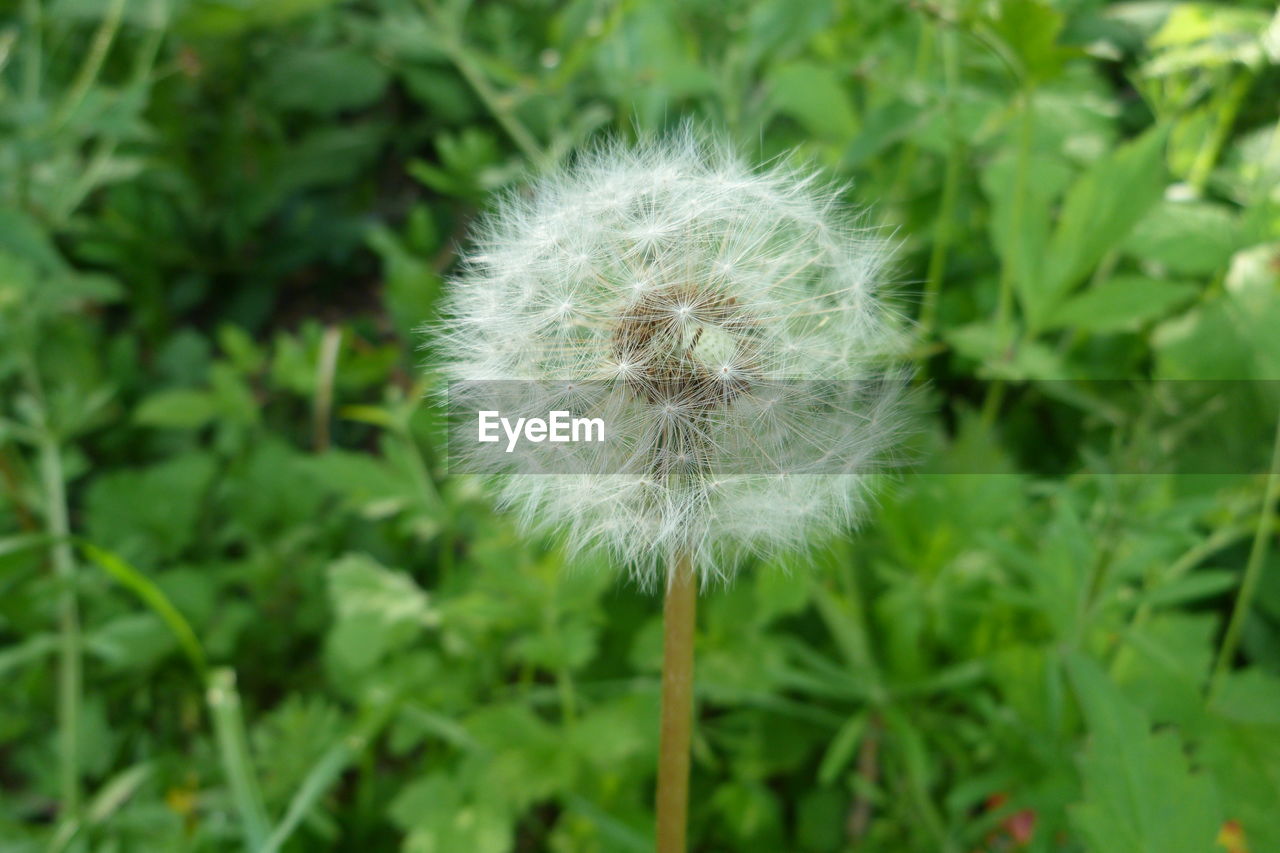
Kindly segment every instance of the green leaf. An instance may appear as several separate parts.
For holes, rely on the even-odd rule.
[[[1095,333],[1103,333],[1135,330],[1150,322],[1167,316],[1174,308],[1191,300],[1199,288],[1191,284],[1162,281],[1139,275],[1117,275],[1069,299],[1059,307],[1045,323],[1044,329],[1069,327]]]
[[[57,650],[59,646],[58,638],[52,634],[38,634],[28,638],[20,643],[7,647],[0,652],[0,676],[4,676],[9,670],[38,661]]]
[[[1216,786],[1208,776],[1192,771],[1177,733],[1167,730],[1154,734],[1147,718],[1121,695],[1095,662],[1078,654],[1067,658],[1068,671],[1088,724],[1089,740],[1080,763],[1085,798],[1070,809],[1071,820],[1089,849],[1095,853],[1201,853],[1211,850],[1225,816]]]
[[[177,640],[197,674],[203,679],[207,668],[205,652],[195,633],[183,615],[175,608],[161,589],[137,569],[115,554],[87,543],[80,547],[86,557],[105,571],[115,580],[131,592],[161,618]]]
[[[1225,570],[1201,570],[1179,578],[1156,588],[1142,598],[1144,603],[1157,607],[1180,605],[1221,594],[1234,587],[1239,581],[1239,571]]]
[[[758,0],[750,5],[746,20],[744,44],[750,55],[757,57],[768,55],[787,55],[802,49],[807,42],[829,25],[834,9],[833,0],[809,0],[798,4],[791,0]]]
[[[483,793],[488,801],[517,812],[539,801],[555,797],[572,788],[576,763],[573,755],[566,751],[563,738],[558,730],[528,707],[519,703],[509,702],[482,706],[465,719],[465,725],[482,750],[477,759],[476,791]]]
[[[351,47],[299,49],[276,58],[267,65],[268,71],[262,83],[262,96],[268,103],[285,110],[297,110],[325,116],[367,106],[380,98],[389,78],[388,72],[370,57]]]
[[[261,180],[253,185],[254,192],[242,201],[242,209],[251,224],[255,224],[276,211],[279,205],[292,194],[307,189],[348,184],[375,160],[388,132],[387,125],[371,121],[346,124],[330,122],[324,123],[307,132],[294,143],[281,150]]]
[[[91,827],[103,824],[131,799],[138,790],[151,777],[154,767],[148,761],[131,766],[108,780],[98,791],[88,805],[83,821]],[[67,847],[79,833],[83,825],[80,818],[61,823],[49,847],[50,853],[59,853]]]
[[[1197,73],[1234,63],[1258,67],[1274,57],[1275,48],[1268,45],[1264,34],[1273,17],[1264,9],[1233,8],[1231,4],[1182,2],[1174,5],[1163,26],[1147,43],[1154,57],[1141,68],[1144,77],[1158,77],[1190,71]]]
[[[26,534],[17,534],[0,538],[0,558],[19,553],[44,547],[55,541],[57,537],[41,533],[28,533]]]
[[[862,125],[846,150],[841,164],[842,168],[850,170],[860,167],[912,133],[933,117],[938,108],[930,108],[902,99],[896,99],[870,111],[865,115]]]
[[[332,563],[328,570],[330,597],[338,619],[329,638],[330,649],[343,669],[357,671],[373,665],[389,652],[408,645],[424,628],[436,624],[437,615],[424,592],[403,572],[390,570],[366,555],[350,554]]]
[[[804,61],[797,61],[773,69],[768,78],[771,103],[777,111],[794,119],[816,136],[833,141],[847,142],[857,130],[857,121],[840,79],[832,68]]]
[[[1222,683],[1221,688],[1214,701],[1214,710],[1229,720],[1240,723],[1280,726],[1280,679],[1258,667],[1251,668],[1229,673]],[[1275,782],[1280,788],[1280,778]]]
[[[992,29],[1001,39],[1025,78],[1031,81],[1045,81],[1057,75],[1070,52],[1056,44],[1065,22],[1064,15],[1044,0],[1005,0],[997,5],[998,14],[991,23]]]
[[[636,827],[623,822],[613,815],[581,796],[572,794],[566,798],[573,812],[590,821],[610,851],[637,853],[648,853],[652,846],[650,838]]]
[[[96,477],[87,493],[87,526],[92,540],[142,564],[154,564],[178,555],[193,541],[206,492],[218,469],[212,456],[193,452],[173,457],[157,465],[141,469],[122,469]]]
[[[1106,253],[1119,245],[1160,196],[1164,186],[1165,172],[1163,152],[1166,134],[1164,127],[1157,127],[1102,158],[1076,180],[1066,195],[1058,224],[1049,246],[1041,292],[1031,301],[1029,322],[1036,328],[1051,314],[1067,292],[1086,276]]]
[[[1156,355],[1156,374],[1159,379],[1248,379],[1254,375],[1252,351],[1247,342],[1240,338],[1238,326],[1226,300],[1219,298],[1160,325],[1152,333],[1151,342]]]
[[[1156,354],[1157,374],[1160,378],[1183,379],[1280,380],[1280,338],[1274,331],[1280,327],[1280,273],[1272,267],[1277,244],[1268,244],[1241,251],[1234,256],[1223,291],[1184,314],[1159,326],[1152,335],[1152,344]]]
[[[163,428],[184,429],[195,429],[205,426],[218,415],[219,402],[215,395],[207,391],[187,389],[177,389],[155,393],[142,401],[134,413],[134,421],[139,425]]]
[[[946,338],[959,354],[979,362],[978,375],[984,378],[995,378],[1019,381],[1031,379],[1052,381],[1068,378],[1068,370],[1059,352],[1036,340],[1024,340],[1011,348],[998,326],[991,322],[979,322],[957,327],[945,333]]]
[[[24,260],[43,273],[61,273],[68,268],[49,236],[35,219],[23,211],[7,206],[0,206],[0,251],[11,254]]]
[[[315,763],[308,772],[290,801],[285,814],[258,853],[274,853],[283,846],[325,793],[331,788],[345,769],[366,750],[370,742],[385,726],[395,706],[394,702],[386,702],[364,715],[351,732],[331,745]]]
[[[467,851],[471,853],[509,853],[513,848],[514,825],[509,813],[491,801],[470,798],[454,774],[438,771],[421,777],[399,790],[390,805],[389,813],[393,821],[408,832],[403,849],[425,853],[436,851]]]
[[[428,261],[410,252],[396,235],[382,225],[370,230],[367,243],[381,258],[384,271],[384,288],[383,299],[400,335],[404,340],[416,342],[418,328],[435,317],[434,307],[442,286],[442,279]]]
[[[315,12],[326,7],[337,4],[340,0],[274,0],[270,3],[248,2],[241,0],[196,0],[182,6],[183,11],[178,20],[179,29],[185,33],[196,36],[216,36],[229,37],[253,29],[282,25]]]
[[[1051,206],[1071,177],[1070,167],[1061,157],[1030,151],[1022,163],[1017,152],[1009,152],[995,159],[981,174],[982,187],[991,205],[989,229],[993,246],[1003,265],[1011,267],[1014,286],[1025,311],[1030,314],[1037,311],[1042,284],[1042,271],[1051,228]]]
[[[851,716],[842,726],[828,747],[819,768],[819,784],[830,785],[848,765],[863,736],[868,719],[866,712]]]
[[[1138,223],[1123,246],[1126,253],[1142,260],[1159,264],[1173,274],[1194,275],[1212,275],[1225,268],[1232,254],[1241,247],[1244,236],[1238,215],[1226,206],[1217,203],[1161,200]]]

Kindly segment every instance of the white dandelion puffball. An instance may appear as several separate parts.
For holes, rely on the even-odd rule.
[[[530,193],[509,195],[482,223],[474,249],[453,281],[439,337],[453,412],[490,410],[513,423],[557,411],[601,421],[603,441],[542,441],[528,432],[480,445],[475,420],[462,421],[450,441],[451,459],[498,476],[500,498],[528,527],[563,531],[570,546],[608,548],[645,586],[657,581],[676,555],[689,555],[702,581],[727,578],[745,555],[773,555],[857,521],[900,422],[902,325],[876,294],[887,244],[868,229],[855,227],[833,190],[815,176],[781,165],[753,169],[724,146],[709,145],[687,131],[661,142],[605,145],[533,184]]]

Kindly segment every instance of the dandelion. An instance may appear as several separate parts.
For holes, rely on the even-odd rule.
[[[481,227],[475,250],[454,282],[440,339],[449,378],[462,384],[466,409],[503,407],[524,414],[573,406],[575,415],[600,416],[609,426],[608,442],[528,446],[518,453],[476,454],[471,461],[500,477],[500,499],[530,528],[561,531],[571,546],[607,548],[641,584],[666,586],[663,737],[658,796],[659,851],[683,850],[691,699],[692,635],[697,586],[728,579],[748,555],[775,555],[857,522],[865,506],[875,471],[896,438],[901,381],[893,366],[902,327],[876,293],[887,245],[874,231],[857,226],[819,176],[782,165],[753,169],[726,147],[707,144],[688,131],[664,141],[632,146],[607,144],[535,183],[528,194],[507,196]]]

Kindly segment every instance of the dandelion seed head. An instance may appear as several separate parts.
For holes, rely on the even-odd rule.
[[[523,400],[531,412],[566,399],[608,417],[615,441],[575,445],[552,455],[576,462],[572,472],[556,469],[540,445],[542,473],[532,473],[528,456],[519,458],[524,467],[497,471],[501,501],[528,527],[563,532],[571,546],[607,548],[645,585],[656,583],[674,553],[689,553],[703,582],[729,578],[744,557],[790,550],[856,523],[866,509],[875,475],[898,436],[901,377],[894,365],[903,345],[902,323],[878,292],[889,244],[850,213],[818,175],[779,164],[754,169],[725,146],[711,145],[688,130],[658,143],[604,145],[536,182],[528,193],[508,195],[480,225],[473,249],[452,281],[444,325],[438,330],[449,379],[559,383],[555,390]]]

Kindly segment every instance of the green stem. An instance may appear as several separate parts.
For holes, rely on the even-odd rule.
[[[1237,77],[1232,86],[1226,92],[1213,131],[1200,148],[1188,174],[1187,182],[1193,189],[1197,196],[1203,193],[1206,184],[1223,146],[1227,140],[1244,97],[1253,82],[1251,74],[1244,73]]]
[[[43,60],[42,29],[42,10],[39,0],[23,0],[23,31],[21,44],[22,56],[22,98],[28,108],[34,107],[40,96]],[[20,144],[12,147],[16,160],[15,199],[19,207],[25,207],[29,204],[31,192],[30,181],[31,166],[28,152],[29,146]]]
[[[957,128],[954,101],[958,78],[958,66],[954,32],[945,31],[941,43],[947,98],[946,108],[950,140],[947,154],[939,213],[935,228],[935,234],[927,271],[926,286],[921,314],[921,323],[926,337],[933,331],[936,321],[937,304],[946,263],[946,257],[952,237],[953,216],[958,192],[963,149]]]
[[[59,586],[58,605],[59,633],[58,708],[60,794],[62,818],[70,820],[78,816],[81,802],[79,744],[79,725],[83,683],[80,624],[76,591],[76,564],[70,541],[70,530],[61,453],[56,437],[46,432],[40,443],[40,467],[46,506],[46,520],[53,542],[51,556]]]
[[[548,157],[532,134],[514,112],[508,98],[495,90],[462,39],[460,28],[446,18],[432,0],[423,0],[426,10],[442,33],[441,46],[459,72],[475,92],[490,113],[526,157],[540,170],[548,164]]]
[[[23,59],[23,97],[30,105],[39,99],[43,60],[42,41],[42,12],[39,0],[24,0],[23,6],[24,30],[22,55]]]
[[[1015,278],[1020,271],[1016,265],[1016,259],[1022,258],[1021,227],[1023,222],[1030,167],[1030,151],[1032,136],[1032,90],[1024,87],[1019,93],[1017,104],[1020,116],[1013,195],[1012,228],[1005,259],[1001,266],[995,323],[1001,346],[1005,348],[1000,357],[1006,359],[1016,347],[1012,326]],[[1004,395],[1004,381],[996,377],[989,388],[981,410],[981,422],[988,427],[993,424]]]
[[[1008,259],[1001,267],[996,318],[996,323],[1005,343],[1010,343],[1008,333],[1012,319],[1015,279],[1020,271],[1014,262],[1022,256],[1021,238],[1030,168],[1030,151],[1032,136],[1032,92],[1025,88],[1020,91],[1017,102],[1020,120],[1016,154],[1012,219],[1011,244],[1008,248]]]
[[[410,471],[424,500],[424,506],[430,511],[439,513],[442,520],[446,509],[445,504],[427,463],[407,421],[402,425],[398,425],[394,430],[395,436],[402,444],[411,462]]]
[[[1161,576],[1160,580],[1166,584],[1188,573],[1205,560],[1257,532],[1245,524],[1219,530],[1184,553]],[[1110,668],[1112,680],[1122,680],[1132,662],[1133,653],[1131,644],[1125,643],[1118,648]],[[1130,635],[1143,626],[1155,610],[1150,601],[1143,601],[1136,609],[1123,635]],[[1149,592],[1155,579],[1150,577],[1143,585],[1143,592]],[[1278,527],[1274,518],[1268,523],[1268,529],[1274,532]]]
[[[119,29],[125,5],[124,0],[113,0],[104,15],[74,80],[56,114],[52,123],[55,131],[67,121],[83,99],[97,78],[110,47]]]
[[[1271,520],[1276,510],[1277,500],[1280,496],[1280,419],[1278,417],[1271,461],[1258,522],[1243,579],[1220,648],[1209,690],[1209,696],[1211,700],[1218,692],[1236,654],[1244,622],[1249,614],[1272,538]]]
[[[895,174],[886,197],[892,205],[904,197],[904,188],[909,180],[917,158],[919,149],[912,139],[908,138],[904,143]],[[932,21],[922,19],[920,37],[918,42],[913,72],[917,85],[926,86],[926,77],[932,64],[934,25]]]

